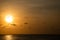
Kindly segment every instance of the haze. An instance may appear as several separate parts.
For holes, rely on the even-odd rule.
[[[0,0],[0,24],[2,24],[4,27],[1,27],[1,25],[0,25],[0,34],[60,34],[60,24],[59,24],[60,23],[60,0]],[[5,26],[4,20],[3,20],[4,16],[7,14],[11,13],[12,15],[14,15],[15,18],[14,22],[15,21],[14,24],[16,24],[16,26],[13,26],[13,27],[12,26],[10,28],[7,28]],[[3,24],[2,23],[3,23]]]

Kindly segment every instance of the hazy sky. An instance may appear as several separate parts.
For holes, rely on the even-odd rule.
[[[2,20],[2,15],[5,15],[7,13],[8,14],[8,12],[14,12],[12,13],[16,17],[16,20],[17,22],[16,23],[17,26],[16,27],[13,27],[13,28],[11,27],[11,28],[0,27],[0,34],[4,34],[5,33],[5,34],[45,34],[46,33],[46,34],[60,34],[59,32],[60,32],[60,26],[59,23],[60,23],[60,0],[0,0],[0,20]],[[24,24],[26,21],[28,24]],[[5,26],[4,24],[3,24]],[[1,22],[1,21],[0,21]],[[0,24],[1,24],[1,23]]]

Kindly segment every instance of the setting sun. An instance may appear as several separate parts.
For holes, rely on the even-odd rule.
[[[13,16],[11,15],[6,15],[5,20],[7,23],[12,23],[13,19]]]

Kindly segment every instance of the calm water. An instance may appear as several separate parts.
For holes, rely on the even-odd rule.
[[[51,39],[55,40],[53,39],[58,40],[56,39],[60,37],[55,36],[51,37],[53,36],[43,36],[39,35],[41,36],[33,35],[0,35],[0,40],[53,40]]]

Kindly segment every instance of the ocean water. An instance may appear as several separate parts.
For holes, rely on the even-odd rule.
[[[0,40],[56,40],[60,39],[60,37],[58,36],[54,36],[42,35],[0,35]]]

